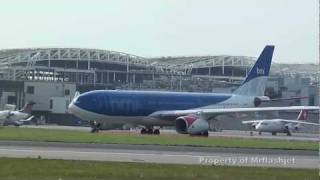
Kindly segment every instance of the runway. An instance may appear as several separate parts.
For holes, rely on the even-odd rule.
[[[184,164],[207,165],[212,165],[217,166],[221,165],[236,166],[249,166],[272,167],[299,168],[316,169],[319,163],[317,151],[287,150],[255,149],[231,148],[215,148],[201,147],[169,146],[145,145],[127,145],[105,144],[66,143],[46,142],[11,141],[0,141],[0,157],[16,157],[25,158],[29,157],[33,158],[54,159],[77,160],[109,161],[128,162],[160,163],[171,164]]]
[[[244,138],[265,139],[287,140],[306,141],[313,141],[318,142],[319,140],[319,134],[303,133],[292,133],[292,136],[287,136],[286,134],[282,133],[278,133],[278,135],[274,136],[269,133],[262,133],[264,134],[260,135],[259,136],[257,132],[253,132],[253,135],[250,135],[250,131],[228,130],[224,130],[221,132],[209,132],[209,136],[216,137],[227,137]],[[70,126],[45,125],[41,125],[37,126],[33,125],[24,125],[26,126],[22,126],[22,128],[30,128],[51,129],[63,130],[78,131],[83,131],[90,132],[91,128],[90,127]],[[109,133],[131,133],[129,134],[135,133],[139,134],[141,132],[137,129],[134,129],[130,130],[105,130],[100,132]],[[176,134],[178,133],[174,130],[170,129],[161,129],[161,134]]]
[[[291,168],[301,168],[314,169],[318,168],[319,161],[318,156],[318,151],[298,150],[262,149],[232,148],[199,147],[183,146],[138,145],[116,144],[97,144],[75,143],[41,142],[15,141],[0,141],[0,157],[27,157],[49,159],[82,160],[105,161],[132,162],[177,164],[212,165],[217,166],[221,165],[240,166],[280,167]],[[210,132],[210,137],[220,137],[254,138],[269,139],[308,141],[320,141],[317,134],[296,133],[289,137],[285,135],[274,136],[267,134],[251,136],[248,131],[225,130],[221,132]],[[52,129],[89,132],[91,127],[61,126],[50,125],[32,126],[28,125],[21,128],[31,128]],[[139,130],[115,130],[101,131],[101,133],[110,133],[139,134]],[[176,134],[175,130],[169,130],[163,129],[160,134]]]

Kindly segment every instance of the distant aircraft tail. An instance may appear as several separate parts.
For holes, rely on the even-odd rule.
[[[31,114],[33,105],[36,104],[35,102],[31,101],[29,102],[25,105],[23,109],[20,110],[20,112],[27,113],[27,114]]]
[[[307,110],[301,110],[297,118],[297,120],[304,121],[306,121],[308,116],[308,114]]]
[[[259,57],[255,64],[250,71],[245,80],[238,89],[235,90],[234,94],[244,95],[251,96],[263,96],[264,94],[265,89],[266,85],[267,77],[269,74],[274,49],[274,45],[267,45],[262,52]]]

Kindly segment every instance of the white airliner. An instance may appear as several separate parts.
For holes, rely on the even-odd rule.
[[[139,125],[144,126],[141,131],[141,134],[159,134],[160,130],[153,127],[157,126],[175,126],[177,133],[196,135],[208,135],[209,124],[208,121],[224,114],[264,111],[299,110],[303,109],[318,110],[319,107],[302,106],[294,107],[262,107],[256,108],[263,102],[271,99],[264,95],[267,78],[269,74],[274,48],[274,46],[266,46],[260,55],[258,59],[239,88],[235,90],[232,94],[204,93],[173,92],[157,91],[139,91],[117,90],[97,90],[84,93],[75,97],[69,106],[69,112],[81,119],[92,122],[92,132],[97,132],[103,122],[112,123]]]
[[[259,132],[259,136],[263,132],[268,132],[273,134],[271,135],[275,135],[278,133],[287,133],[288,136],[291,136],[291,132],[293,131],[297,131],[300,129],[300,125],[312,125],[319,126],[320,124],[308,122],[303,122],[307,120],[307,110],[301,110],[296,120],[278,119],[274,119],[256,120],[246,121],[242,121],[243,124],[251,124],[251,127],[255,129],[254,130]]]
[[[0,111],[0,125],[9,124],[16,125],[14,126],[19,126],[23,124],[24,122],[32,120],[34,118],[31,115],[32,108],[35,103],[34,102],[30,102],[26,104],[23,109],[19,110],[6,110]],[[14,106],[10,106],[11,108]]]

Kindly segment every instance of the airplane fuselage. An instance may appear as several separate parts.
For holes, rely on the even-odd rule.
[[[113,123],[129,123],[148,126],[148,133],[159,134],[159,131],[153,131],[153,126],[176,125],[176,131],[197,134],[208,135],[208,120],[214,118],[218,115],[224,114],[224,109],[248,108],[252,108],[260,105],[260,103],[270,98],[264,99],[265,86],[270,69],[274,46],[268,44],[263,50],[242,84],[231,94],[199,93],[194,93],[147,91],[127,91],[109,90],[93,91],[82,94],[76,97],[69,106],[69,112],[84,120],[92,121],[92,132],[96,132],[100,125],[94,121],[101,121]],[[217,109],[218,111],[214,113],[201,114],[201,118],[196,119],[194,118],[185,119],[186,116],[202,111],[202,113],[207,110],[212,110]],[[146,129],[141,129],[142,134],[146,133]],[[189,130],[194,128],[194,133]],[[179,128],[175,123],[179,124]]]
[[[278,132],[285,132],[285,125],[287,125],[283,123],[279,120],[276,119],[272,120],[268,120],[262,121],[255,126],[255,130],[261,132],[271,132],[269,133]]]
[[[201,93],[168,92],[156,91],[134,91],[112,90],[98,90],[82,94],[71,103],[69,110],[74,112],[80,118],[84,120],[105,121],[103,120],[122,123],[124,122],[133,121],[133,123],[146,124],[152,120],[152,124],[166,125],[166,122],[162,121],[157,124],[157,119],[150,119],[146,118],[151,114],[158,111],[179,110],[202,108],[224,108],[247,107],[254,107],[253,97],[229,94]],[[170,121],[168,125],[171,125],[175,122]]]
[[[5,111],[0,111],[0,119],[1,121],[8,120],[17,121],[28,118],[30,115],[30,114],[17,111],[13,111],[3,110]]]

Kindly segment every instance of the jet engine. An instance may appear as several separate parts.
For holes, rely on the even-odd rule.
[[[10,111],[8,111],[8,113],[6,117],[6,119],[10,119],[10,117],[15,116],[13,115],[15,114]]]
[[[198,117],[198,116],[193,115],[189,115],[187,116],[182,116],[177,118],[175,122],[176,131],[179,133],[184,134],[197,135],[201,135],[208,136],[208,132],[209,126],[208,121],[205,120]]]
[[[252,123],[251,126],[253,129],[257,129],[256,128],[259,123],[257,121],[256,123]]]
[[[286,129],[292,132],[298,132],[300,130],[300,126],[297,124],[289,124],[291,123],[285,125],[285,129]]]
[[[262,102],[268,101],[271,99],[269,97],[265,96],[258,96],[254,98],[254,106],[256,107],[260,106]]]

